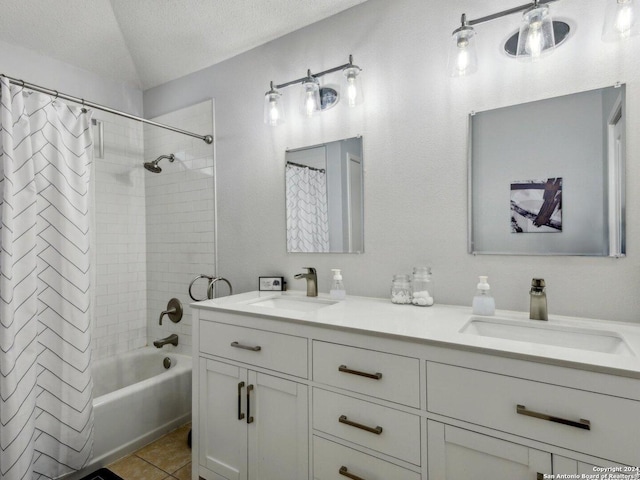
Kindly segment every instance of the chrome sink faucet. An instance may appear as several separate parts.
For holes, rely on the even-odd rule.
[[[547,299],[545,289],[545,281],[541,278],[533,278],[531,283],[530,298],[530,319],[548,321]]]
[[[317,297],[318,293],[317,286],[317,276],[316,269],[311,267],[302,267],[308,271],[307,273],[299,273],[294,276],[295,279],[306,279],[307,283],[307,296],[312,297]]]

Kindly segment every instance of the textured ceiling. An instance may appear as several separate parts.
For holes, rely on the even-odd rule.
[[[145,89],[167,82],[219,62],[358,4],[367,0],[18,0],[0,0],[0,40],[27,48],[95,73],[124,81]]]

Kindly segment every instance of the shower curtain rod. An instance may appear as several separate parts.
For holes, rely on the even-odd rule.
[[[14,78],[4,74],[0,74],[1,77],[7,78],[12,84],[17,85],[58,98],[80,104],[84,107],[90,107],[90,108],[103,111],[161,128],[200,139],[209,144],[213,143],[213,139],[212,135],[201,135],[174,127],[149,120],[121,111],[76,97],[59,92],[56,90],[51,89],[27,82],[20,79]]]
[[[287,160],[286,165],[290,165],[298,167],[306,168],[310,170],[318,171],[322,173],[325,173],[325,169],[318,168],[306,165],[288,161]]]

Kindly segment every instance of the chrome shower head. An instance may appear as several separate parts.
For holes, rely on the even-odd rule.
[[[171,155],[162,155],[153,161],[149,162],[145,162],[144,165],[145,169],[153,173],[159,173],[163,170],[158,166],[159,161],[164,158],[168,158],[171,163],[175,160],[175,155],[173,154],[169,154]]]

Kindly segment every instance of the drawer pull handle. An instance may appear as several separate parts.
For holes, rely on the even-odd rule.
[[[364,480],[363,478],[355,475],[349,472],[348,473],[348,468],[345,466],[341,466],[339,470],[339,474],[353,480]]]
[[[383,427],[377,426],[374,428],[355,422],[348,420],[347,415],[341,415],[339,418],[339,422],[344,424],[358,428],[374,434],[379,435],[383,432]]]
[[[338,369],[340,372],[347,373],[377,380],[380,380],[382,377],[382,373],[368,373],[356,370],[349,369],[346,365],[340,365]]]
[[[230,344],[231,347],[238,348],[246,350],[254,351],[256,352],[261,351],[261,346],[251,346],[243,345],[235,341]]]
[[[571,420],[542,413],[530,410],[529,410],[523,405],[517,405],[516,412],[517,410],[517,414],[528,416],[545,420],[582,429],[587,430],[591,430],[591,424],[589,420],[581,419],[578,421]]]
[[[254,419],[254,418],[250,413],[250,396],[251,392],[254,388],[254,386],[252,385],[248,385],[247,388],[247,416],[246,423],[248,424],[253,423]]]
[[[244,415],[241,411],[241,398],[242,388],[244,388],[245,384],[245,382],[239,382],[238,385],[238,397],[237,401],[238,405],[237,410],[238,408],[238,420],[240,420],[244,419]]]

